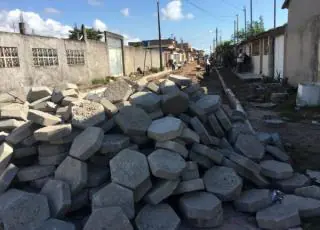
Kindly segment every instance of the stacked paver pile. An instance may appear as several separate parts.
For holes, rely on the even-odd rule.
[[[62,89],[51,90],[46,87],[34,87],[28,92],[26,104],[15,103],[9,98],[0,97],[2,103],[0,117],[0,217],[5,230],[52,229],[70,230],[75,229],[96,230],[105,229],[171,230],[182,229],[186,226],[192,229],[201,228],[239,229],[235,225],[225,222],[226,211],[231,203],[235,210],[255,217],[254,226],[264,229],[286,229],[301,225],[301,218],[320,216],[319,176],[316,172],[309,171],[307,175],[295,172],[290,164],[290,159],[284,150],[278,135],[265,133],[254,134],[243,120],[230,121],[229,116],[222,106],[220,95],[206,95],[198,84],[185,77],[172,75],[158,85],[153,83],[139,89],[123,79],[110,83],[103,92],[82,97],[76,85],[68,84]],[[272,189],[278,189],[286,193],[282,202],[276,204]]]

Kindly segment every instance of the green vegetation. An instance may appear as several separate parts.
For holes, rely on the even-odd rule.
[[[232,35],[232,39],[236,38],[237,39],[240,41],[242,41],[251,36],[254,36],[265,31],[264,22],[263,18],[264,17],[260,16],[258,21],[253,21],[252,26],[251,28],[250,22],[247,22],[247,33],[243,27],[236,35]]]
[[[93,40],[99,41],[101,40],[103,36],[103,32],[96,30],[92,28],[86,28],[87,38]],[[81,38],[82,34],[82,31],[75,26],[74,29],[69,31],[69,39],[76,40],[77,40],[77,35],[78,33]]]

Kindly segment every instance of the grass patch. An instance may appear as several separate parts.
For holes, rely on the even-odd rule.
[[[115,78],[110,76],[108,76],[104,78],[97,78],[93,79],[91,83],[94,85],[101,85],[108,84],[111,80],[115,80]]]

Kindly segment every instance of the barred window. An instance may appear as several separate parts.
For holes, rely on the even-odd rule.
[[[72,50],[68,49],[67,51],[66,49],[67,59],[67,64],[70,65],[83,65],[85,64],[84,51],[85,50]]]
[[[16,47],[1,47],[0,45],[0,68],[9,68],[20,67],[20,64],[18,54],[18,48]]]
[[[50,66],[59,65],[57,50],[57,49],[38,48],[32,48],[33,60],[34,66]]]
[[[252,45],[252,56],[259,56],[260,54],[260,41],[258,40],[256,41],[254,41]]]

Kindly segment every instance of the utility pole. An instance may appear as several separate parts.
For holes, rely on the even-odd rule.
[[[247,17],[246,12],[246,8],[245,5],[243,10],[244,12],[244,21],[245,25],[244,23],[245,27],[245,38],[247,38],[247,19],[246,15]]]
[[[251,16],[250,22],[251,20],[250,25],[250,32],[252,32],[253,24],[253,9],[252,0],[250,0],[250,18]]]
[[[236,36],[237,38],[236,29],[236,20],[234,20],[234,44],[236,44]]]
[[[274,0],[274,28],[276,28],[276,0]]]
[[[239,35],[238,37],[239,33],[239,15],[238,14],[236,15],[237,19],[237,26],[236,31],[237,29],[236,33],[237,31],[237,42],[239,42]]]
[[[159,47],[160,63],[160,69],[162,72],[163,68],[162,53],[162,48],[161,33],[160,17],[160,13],[159,0],[157,0],[157,5],[158,21],[158,27],[159,43]]]
[[[218,47],[218,28],[216,28],[216,44]]]

